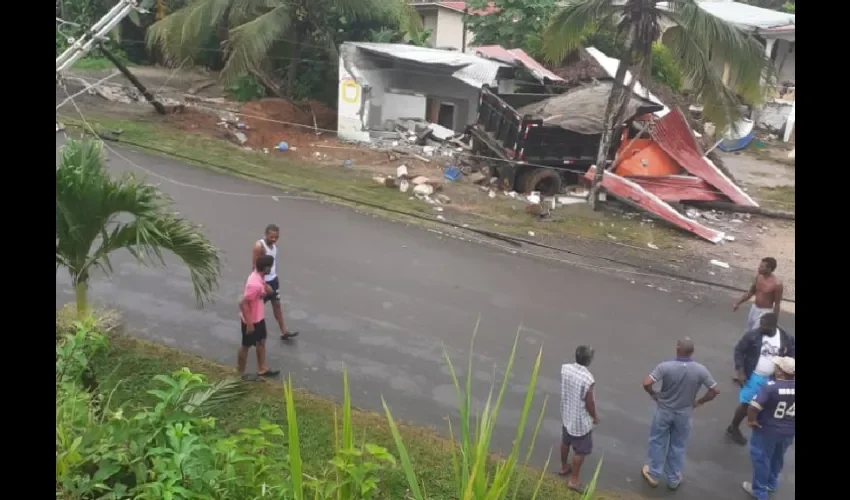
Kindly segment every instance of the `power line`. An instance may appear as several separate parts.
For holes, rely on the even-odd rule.
[[[216,112],[225,112],[237,116],[270,123],[275,123],[287,126],[325,132],[336,135],[338,131],[320,127],[265,117],[230,109],[204,105],[197,103],[192,103],[189,107]],[[470,152],[464,152],[464,156],[475,159],[488,161],[497,161],[527,167],[547,168],[574,174],[582,177],[587,171],[560,166],[556,167],[475,154]],[[663,187],[679,187],[679,185],[659,180],[642,180],[643,185]],[[723,192],[716,189],[694,188],[695,190],[710,194],[726,196]],[[354,146],[341,146],[335,149],[361,151],[364,149]],[[774,205],[792,208],[796,205],[775,200]],[[488,103],[484,102],[485,105],[493,107]],[[385,149],[390,153],[393,149]],[[85,81],[82,77],[78,79]]]
[[[563,248],[487,230],[480,229],[444,220],[435,219],[418,214],[395,209],[319,190],[283,183],[277,183],[283,186],[378,209],[439,224],[451,226],[456,229],[473,232],[508,243],[515,247],[525,244],[549,249],[584,258],[595,259],[642,270],[642,267],[635,264],[597,255],[589,255]],[[591,269],[612,271],[639,276],[669,279],[675,281],[717,287],[733,291],[743,292],[747,290],[720,283],[685,276],[670,272],[658,271],[651,273],[610,268],[544,256],[544,258]],[[106,149],[132,166],[175,184],[216,194],[273,198],[273,196],[224,192],[183,183],[173,180],[144,168],[124,156],[109,146],[87,120],[74,99],[69,95],[71,103],[80,116],[85,129],[99,139]],[[152,150],[171,156],[209,165],[215,168],[254,178],[258,177],[229,167],[159,149],[151,146],[130,141],[119,141],[131,145]],[[242,161],[251,166],[258,167],[248,162]],[[784,299],[789,302],[796,302],[792,299]],[[521,253],[536,255],[525,252]]]

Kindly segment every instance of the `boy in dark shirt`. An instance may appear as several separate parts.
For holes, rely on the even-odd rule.
[[[778,486],[778,478],[784,464],[784,454],[793,442],[795,435],[795,359],[788,357],[777,357],[773,359],[775,365],[774,378],[766,383],[752,400],[747,412],[748,423],[754,429],[750,442],[753,467],[753,482],[744,482],[742,486],[745,491],[758,500],[767,500],[769,492],[775,491]]]

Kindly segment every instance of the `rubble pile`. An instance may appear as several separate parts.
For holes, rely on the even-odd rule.
[[[463,134],[457,134],[452,130],[437,124],[416,118],[402,118],[394,120],[386,120],[383,125],[383,130],[376,133],[377,137],[372,139],[372,149],[388,150],[403,155],[409,155],[428,163],[433,159],[438,163],[472,165],[472,160],[470,156],[471,148],[463,139]]]

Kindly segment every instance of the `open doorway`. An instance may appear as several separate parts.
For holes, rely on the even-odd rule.
[[[454,128],[454,122],[455,108],[454,104],[450,103],[441,103],[440,104],[437,123],[442,126],[447,128],[451,130]]]
[[[426,105],[426,118],[429,122],[438,124],[449,129],[454,129],[455,113],[455,105],[450,102],[443,102],[435,98],[428,98]]]

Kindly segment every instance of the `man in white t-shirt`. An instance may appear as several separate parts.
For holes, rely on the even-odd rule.
[[[736,346],[734,355],[736,375],[734,380],[742,387],[739,393],[739,405],[736,410],[731,423],[726,432],[728,437],[738,444],[747,445],[747,440],[740,431],[740,426],[746,416],[747,409],[752,400],[773,374],[775,366],[773,361],[775,357],[795,357],[795,338],[777,326],[777,314],[770,312],[761,316],[759,327],[744,334]]]

